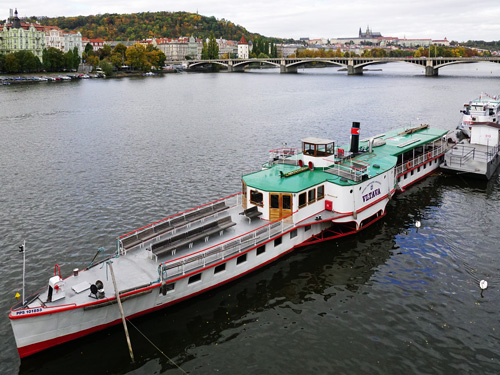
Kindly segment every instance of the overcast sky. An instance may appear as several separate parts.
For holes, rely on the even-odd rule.
[[[371,30],[380,32],[384,36],[404,38],[426,38],[462,41],[473,40],[500,40],[500,0],[362,0],[254,0],[250,2],[219,0],[187,0],[179,1],[157,0],[24,0],[20,3],[9,3],[2,1],[4,7],[0,19],[6,19],[9,15],[9,7],[18,7],[19,16],[70,16],[112,13],[130,13],[150,11],[186,11],[228,20],[244,27],[249,31],[271,37],[290,38],[328,38],[357,36],[360,26],[364,31],[368,25]]]

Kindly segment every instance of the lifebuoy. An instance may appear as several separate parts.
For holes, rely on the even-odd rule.
[[[411,162],[408,162],[407,165],[407,169],[410,169],[412,166]]]
[[[429,161],[432,157],[432,156],[430,151],[427,156],[428,158]]]
[[[60,268],[58,264],[56,264],[55,267],[54,272],[55,270],[55,276],[57,276],[57,270],[59,270],[59,277],[62,278],[61,276],[61,272]]]

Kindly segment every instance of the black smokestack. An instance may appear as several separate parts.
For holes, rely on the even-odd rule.
[[[359,149],[359,141],[360,123],[358,122],[353,122],[351,130],[351,150],[350,148],[351,153],[356,154],[358,153]]]

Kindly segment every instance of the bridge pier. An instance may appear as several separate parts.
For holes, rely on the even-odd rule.
[[[288,67],[285,65],[280,65],[280,73],[288,74],[289,73],[297,73],[297,66],[294,66]]]
[[[363,73],[363,67],[356,67],[352,65],[348,65],[348,75],[362,75]]]
[[[438,76],[438,69],[433,67],[434,66],[426,66],[425,72],[425,76]]]
[[[244,72],[244,67],[242,66],[238,66],[228,65],[228,72]]]

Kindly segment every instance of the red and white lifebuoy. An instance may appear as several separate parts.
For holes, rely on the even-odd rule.
[[[407,169],[411,169],[412,165],[410,161],[407,163]]]
[[[429,161],[432,157],[432,155],[430,151],[427,155]]]

